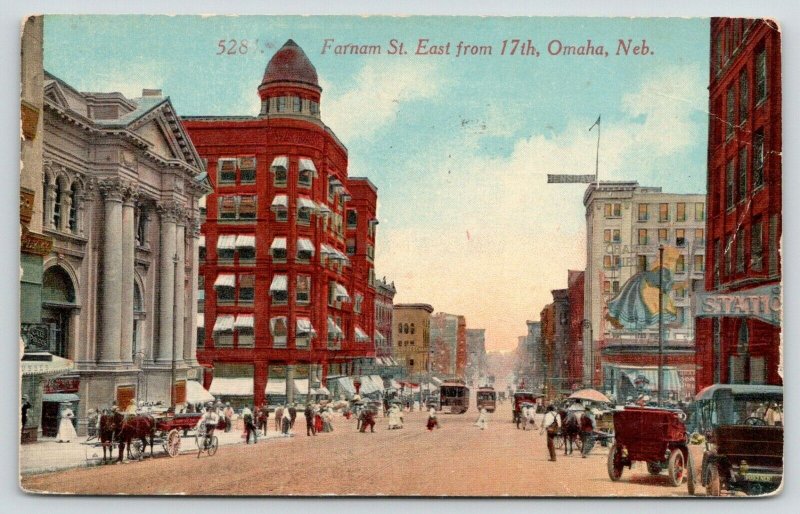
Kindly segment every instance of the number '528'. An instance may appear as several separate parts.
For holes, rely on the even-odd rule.
[[[228,40],[222,39],[218,41],[218,47],[219,49],[215,55],[235,55],[239,54],[243,55],[248,53],[249,47],[249,41],[246,39],[240,40],[232,39]],[[257,48],[258,42],[257,39],[254,46]]]

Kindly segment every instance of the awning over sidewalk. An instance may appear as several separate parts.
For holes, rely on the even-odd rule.
[[[296,394],[301,395],[308,395],[309,389],[309,379],[294,379],[294,388]]]
[[[198,381],[192,380],[188,380],[186,383],[186,402],[192,404],[209,402],[214,401],[214,396],[201,385]]]
[[[270,378],[267,383],[265,390],[265,395],[277,395],[279,396],[286,395],[286,379]]]
[[[327,387],[323,386],[318,387],[320,388],[316,388],[312,389],[312,394],[322,395],[327,396],[331,396],[331,394]]]
[[[355,329],[355,338],[357,342],[369,342],[370,340],[369,336],[358,326],[356,326]]]
[[[340,377],[336,379],[338,387],[343,390],[350,395],[352,395],[356,393],[355,387],[353,381],[351,377]]]
[[[371,394],[377,392],[383,392],[383,381],[378,375],[365,376],[360,377],[361,384],[360,389],[360,394]]]
[[[63,373],[73,369],[74,365],[72,361],[51,354],[46,352],[25,353],[20,363],[20,369],[23,376],[50,375],[55,375]]]
[[[42,402],[55,403],[61,403],[66,402],[70,403],[79,401],[80,397],[76,394],[66,393],[50,393],[42,395]]]
[[[213,396],[253,396],[253,379],[248,377],[238,377],[234,378],[220,377],[215,377],[212,381],[209,391]]]

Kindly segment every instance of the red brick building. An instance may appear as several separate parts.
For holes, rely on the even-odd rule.
[[[457,337],[456,346],[456,365],[455,367],[456,377],[463,380],[466,376],[467,356],[467,333],[466,320],[464,316],[459,315],[458,318]]]
[[[573,390],[585,385],[590,386],[594,384],[583,384],[583,375],[584,357],[583,353],[584,329],[584,271],[568,270],[569,327],[567,359],[567,379]],[[590,359],[590,355],[584,358]]]
[[[780,344],[780,304],[781,266],[779,249],[782,227],[781,51],[779,30],[773,21],[713,17],[711,21],[711,48],[708,157],[708,202],[705,294],[698,299],[696,334],[697,390],[715,383],[747,383],[782,384]]]
[[[377,189],[365,178],[348,178],[348,156],[346,148],[320,119],[320,88],[315,69],[302,50],[290,39],[270,60],[258,89],[262,111],[256,116],[193,116],[182,119],[200,155],[207,160],[207,168],[214,193],[208,196],[206,218],[202,227],[206,251],[199,286],[204,293],[203,337],[197,349],[198,360],[206,367],[205,386],[214,394],[236,401],[262,403],[266,394],[272,399],[314,393],[328,374],[350,374],[354,359],[374,356],[374,311],[373,264]]]

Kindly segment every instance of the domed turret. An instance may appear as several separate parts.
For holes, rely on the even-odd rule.
[[[257,91],[262,101],[261,116],[301,116],[319,118],[319,105],[322,88],[319,86],[317,73],[315,68],[304,52],[293,40],[289,39],[275,54],[268,63],[261,83]]]

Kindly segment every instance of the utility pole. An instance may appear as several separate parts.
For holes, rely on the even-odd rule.
[[[663,261],[664,247],[663,244],[659,246],[659,273],[658,322],[658,394],[658,406],[661,407],[663,403]]]

